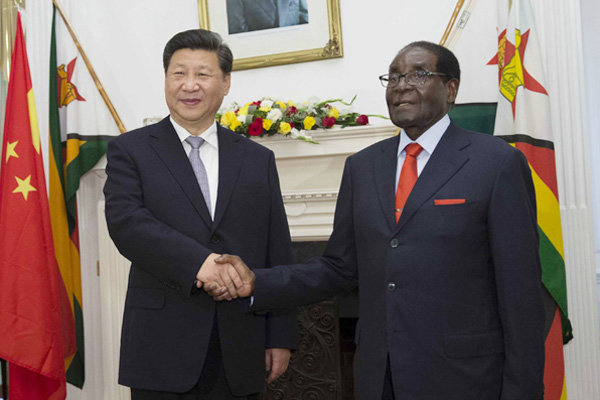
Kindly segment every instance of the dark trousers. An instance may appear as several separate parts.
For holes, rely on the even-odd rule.
[[[382,396],[382,400],[395,400],[393,385],[392,381],[390,361],[389,356],[388,357],[386,371],[384,379],[384,384]]]
[[[176,393],[147,390],[131,388],[131,399],[134,400],[258,400],[258,394],[247,396],[235,396],[231,394],[227,381],[223,364],[219,338],[217,321],[215,316],[209,347],[206,357],[205,363],[198,382],[190,391],[183,393]]]

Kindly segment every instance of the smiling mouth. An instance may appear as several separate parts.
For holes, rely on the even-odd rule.
[[[200,103],[202,101],[199,99],[182,99],[179,101],[186,105],[196,105]]]

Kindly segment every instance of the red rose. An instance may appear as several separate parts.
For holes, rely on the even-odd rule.
[[[295,128],[295,124],[292,122],[289,123],[291,128]]]
[[[365,115],[360,115],[357,119],[356,121],[357,125],[367,125],[369,122],[368,117]]]
[[[287,113],[288,115],[292,115],[297,113],[297,108],[294,106],[292,106],[288,108]]]
[[[335,118],[333,117],[325,117],[324,119],[323,117],[322,124],[323,128],[329,128],[333,126],[335,122]]]
[[[248,134],[251,136],[258,136],[263,133],[263,122],[262,118],[256,118],[253,123],[249,126],[248,130]]]
[[[261,105],[261,101],[256,101],[251,104],[252,105],[259,106]]]

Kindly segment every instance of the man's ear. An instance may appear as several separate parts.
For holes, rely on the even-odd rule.
[[[446,83],[447,91],[447,102],[450,104],[454,104],[455,101],[457,96],[458,90],[460,83],[457,79],[451,79]]]
[[[229,92],[231,84],[231,74],[227,74],[224,78],[225,82],[224,92],[224,96],[226,96]]]

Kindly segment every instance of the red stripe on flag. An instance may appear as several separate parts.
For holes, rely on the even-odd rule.
[[[561,398],[564,382],[564,361],[563,348],[562,331],[560,311],[557,306],[553,321],[545,342],[545,368],[544,375],[545,399],[552,400],[557,400]]]
[[[530,144],[521,142],[516,142],[515,147],[523,152],[531,166],[542,180],[554,194],[558,201],[558,194],[554,150],[551,149],[534,146]]]

